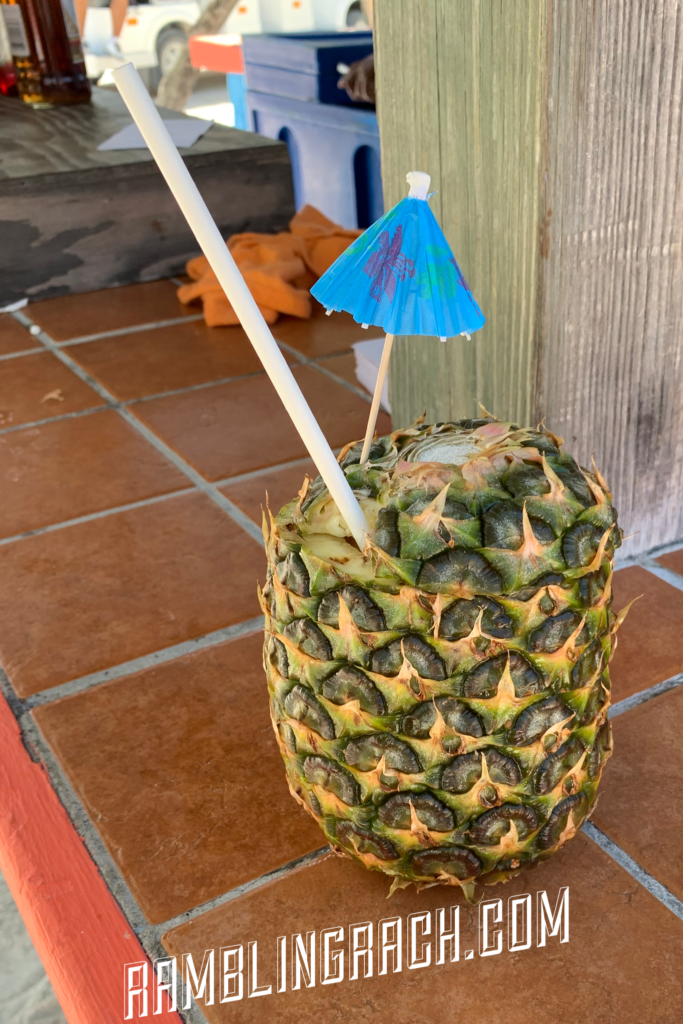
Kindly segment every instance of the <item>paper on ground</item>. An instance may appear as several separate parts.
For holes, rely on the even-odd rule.
[[[353,348],[356,362],[355,372],[358,382],[373,395],[377,381],[384,342],[383,337],[353,344]],[[385,380],[380,405],[387,413],[391,414],[391,410],[388,395],[388,380]]]
[[[185,119],[169,119],[164,122],[175,145],[179,148],[190,148],[213,125],[213,121],[193,117]],[[137,126],[132,123],[116,133],[97,147],[99,151],[133,149],[146,149],[147,147]]]

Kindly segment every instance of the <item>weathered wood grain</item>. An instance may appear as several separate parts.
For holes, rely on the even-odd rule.
[[[385,196],[393,203],[404,194],[402,178],[413,163],[432,174],[438,193],[431,202],[488,321],[472,342],[398,339],[391,369],[391,398],[395,422],[407,422],[426,407],[430,420],[474,414],[477,398],[499,416],[534,423],[543,418],[584,462],[594,455],[613,488],[626,533],[636,533],[623,550],[630,554],[683,536],[682,486],[683,424],[683,332],[681,298],[683,211],[680,198],[683,16],[680,0],[574,0],[569,4],[543,0],[377,0],[375,20],[380,125]]]
[[[33,177],[51,173],[119,167],[129,164],[153,163],[149,150],[98,151],[97,146],[133,121],[117,92],[97,87],[93,91],[92,104],[78,106],[34,109],[15,99],[0,97],[1,142],[0,147],[0,180]],[[215,124],[189,149],[183,149],[182,153],[194,156],[224,152],[226,148],[252,150],[273,145],[271,141],[260,136]],[[185,119],[185,114],[160,108],[163,119]]]
[[[97,152],[97,145],[131,120],[119,96],[95,91],[94,108],[81,107],[44,111],[26,110],[19,101],[0,98],[0,305],[27,296],[34,299],[163,277],[182,270],[186,261],[199,251],[195,240],[148,150]],[[286,144],[216,125],[190,149],[181,152],[224,237],[240,231],[276,231],[285,229],[294,211],[291,167]],[[183,117],[176,112],[164,111],[163,117]]]

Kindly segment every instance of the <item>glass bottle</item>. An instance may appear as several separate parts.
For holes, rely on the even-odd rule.
[[[0,95],[13,96],[17,95],[16,76],[9,40],[2,15],[0,13]]]
[[[91,93],[72,0],[0,0],[0,12],[4,19],[16,71],[19,94],[24,101],[35,106],[41,106],[84,103],[89,101]]]

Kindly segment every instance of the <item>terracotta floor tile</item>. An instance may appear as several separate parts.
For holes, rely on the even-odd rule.
[[[355,357],[352,352],[346,354],[328,357],[318,360],[320,365],[341,377],[350,383],[365,390],[366,390],[357,380],[355,372]]]
[[[112,410],[93,414],[85,420],[78,418],[61,420],[0,436],[0,536],[5,537],[84,515],[190,486],[189,481]]]
[[[210,480],[216,480],[306,456],[305,447],[268,379],[264,375],[185,394],[163,398],[131,406],[132,411]],[[370,405],[362,399],[309,366],[295,368],[294,374],[329,442],[335,448],[364,436]],[[386,414],[380,413],[377,429],[386,433],[390,421]]]
[[[48,299],[30,304],[27,311],[31,318],[45,330],[55,341],[64,341],[81,336],[130,327],[141,324],[197,314],[201,309],[182,305],[176,297],[177,287],[168,280],[155,281]]]
[[[221,645],[38,709],[35,716],[149,921],[157,924],[322,846],[325,839],[316,824],[293,801],[286,786],[282,761],[273,738],[261,652],[262,634]]]
[[[665,555],[661,555],[656,559],[661,565],[682,576],[683,576],[683,548]]]
[[[242,621],[259,614],[255,583],[266,578],[262,549],[205,496],[196,493],[33,537],[0,548],[0,660],[20,697]]]
[[[223,487],[222,492],[253,520],[259,525],[261,524],[261,509],[266,507],[266,494],[271,510],[274,515],[296,496],[302,485],[306,474],[313,480],[318,475],[314,463],[310,460],[292,467],[264,473],[256,477]]]
[[[601,784],[601,796],[592,820],[644,868],[683,900],[683,859],[681,855],[681,816],[680,780],[683,775],[683,748],[680,741],[681,725],[683,718],[683,689],[679,688],[618,716],[613,720],[614,750]]]
[[[48,351],[0,362],[0,429],[40,420],[103,405],[103,400],[89,387]]]
[[[283,316],[272,327],[273,334],[278,340],[288,344],[309,358],[315,358],[348,351],[353,343],[378,337],[384,337],[383,329],[371,326],[366,331],[352,319],[351,314],[334,312],[328,317],[320,304],[313,300],[313,314],[310,320],[306,321],[291,317]]]
[[[260,1024],[277,1018],[278,1024],[412,1024],[416,1021],[466,1021],[472,1024],[527,1024],[538,1019],[574,1024],[676,1024],[683,1013],[680,964],[683,924],[587,838],[579,835],[556,858],[527,876],[483,892],[484,898],[503,900],[503,949],[500,955],[479,957],[477,908],[468,906],[456,892],[437,885],[419,894],[412,890],[398,891],[387,901],[387,879],[331,855],[168,932],[162,941],[174,956],[191,953],[198,968],[205,950],[240,943],[244,944],[244,998],[221,1005],[219,988],[214,1006],[199,1005],[211,1024]],[[292,992],[289,972],[286,993],[276,993],[276,936],[314,931],[319,953],[321,929],[342,927],[345,941],[331,949],[345,949],[345,978],[340,984],[305,988]],[[569,942],[550,937],[539,949],[533,924],[531,949],[509,953],[506,944],[507,899],[512,895],[545,891],[552,909],[562,886],[569,887]],[[403,918],[404,955],[402,972],[379,975],[376,957],[373,976],[360,978],[349,980],[349,925],[373,921],[376,939],[378,921],[397,915]],[[434,936],[436,911],[453,905],[460,904],[461,960],[437,966],[434,943],[431,947],[431,965],[422,970],[408,970],[405,952],[406,915],[429,910]],[[247,999],[247,941],[258,942],[258,985],[272,984],[273,995]],[[218,967],[215,978],[220,985],[222,971]],[[473,950],[473,959],[464,959],[467,950]]]
[[[162,328],[148,330],[68,347],[68,353],[122,401],[205,383],[222,378],[237,377],[262,372],[262,365],[243,331],[237,327],[209,328],[202,322],[193,321]]]
[[[683,593],[640,567],[630,567],[614,573],[614,593],[613,610],[618,611],[641,594],[618,632],[618,646],[609,670],[613,687],[612,700],[618,701],[668,678],[683,670]]]
[[[37,347],[39,345],[26,328],[22,327],[10,314],[0,314],[0,356]]]

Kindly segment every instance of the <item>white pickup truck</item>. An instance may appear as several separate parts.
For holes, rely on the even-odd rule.
[[[125,61],[131,61],[140,69],[147,69],[148,85],[155,90],[162,75],[173,66],[180,46],[186,41],[188,28],[195,24],[208,0],[139,0],[130,3],[119,42]],[[367,27],[359,0],[239,0],[221,29],[222,33],[250,34],[264,32],[281,33],[315,31],[342,31],[347,29]],[[88,76],[95,81],[106,71],[123,62],[106,52],[106,45],[111,37],[111,14],[105,0],[90,0],[86,18],[84,37]]]

